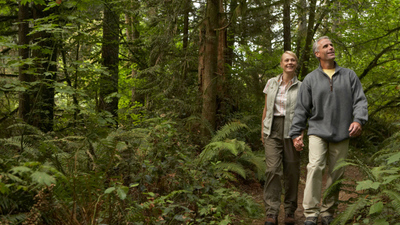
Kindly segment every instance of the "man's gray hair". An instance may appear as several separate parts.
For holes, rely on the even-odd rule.
[[[327,36],[323,36],[319,38],[313,43],[312,50],[315,57],[315,53],[318,52],[319,52],[319,47],[318,42],[323,39],[329,39],[327,40],[331,41],[329,37]],[[317,58],[318,60],[318,57]]]

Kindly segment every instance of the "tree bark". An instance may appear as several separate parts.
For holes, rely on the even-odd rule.
[[[33,88],[33,91],[30,97],[32,101],[31,109],[29,113],[28,123],[37,127],[43,131],[48,132],[53,130],[54,108],[55,104],[54,99],[55,92],[54,83],[56,79],[57,65],[56,66],[57,56],[57,42],[52,33],[44,31],[40,31],[33,34],[33,42],[37,42],[38,49],[32,51],[32,55],[36,60],[35,66],[37,78],[41,82]],[[46,5],[33,4],[32,8],[34,21],[40,25],[38,21],[43,18],[50,16],[55,10],[45,10]],[[48,23],[52,23],[51,19]]]
[[[126,13],[125,16],[125,22],[127,27],[126,32],[126,37],[128,44],[128,48],[132,49],[129,52],[130,63],[134,65],[138,63],[135,59],[134,54],[135,41],[139,38],[140,34],[138,30],[135,27],[139,25],[139,21],[136,15],[137,14]],[[144,97],[143,95],[139,95],[136,91],[136,87],[134,85],[131,90],[131,100],[132,104],[135,104],[135,102],[140,102],[144,104]],[[130,8],[129,12],[135,12],[139,6],[137,0],[132,0],[130,6],[129,5]],[[132,66],[131,73],[131,78],[134,79],[137,77],[137,68],[134,66]]]
[[[291,32],[290,21],[291,23],[290,16],[290,0],[284,0],[283,7],[283,17],[284,43],[284,51],[290,51],[291,49]]]
[[[308,64],[310,56],[311,55],[314,55],[313,51],[310,55],[311,45],[314,34],[313,28],[314,29],[315,18],[316,0],[311,0],[310,2],[309,19],[308,23],[307,32],[306,42],[303,51],[300,63],[301,65],[301,73],[300,78],[304,78],[308,73]]]
[[[306,0],[299,0],[298,7],[297,6],[298,18],[297,32],[296,49],[296,54],[299,58],[302,48],[302,47],[307,35],[307,23],[306,10],[307,4]],[[300,69],[300,66],[297,68]]]
[[[107,68],[108,74],[102,74],[100,81],[99,106],[98,105],[99,110],[109,111],[114,117],[118,117],[118,99],[116,96],[110,97],[110,95],[118,92],[118,85],[119,61],[118,57],[119,53],[119,19],[118,15],[115,11],[111,1],[107,1],[104,5],[103,33],[102,54],[102,58],[103,66]],[[107,98],[112,98],[108,100]]]
[[[215,129],[216,121],[216,111],[217,107],[216,103],[217,93],[217,74],[218,46],[218,39],[216,30],[218,25],[218,11],[219,0],[208,0],[207,3],[205,25],[205,33],[204,64],[202,78],[202,97],[203,101],[202,112],[202,117],[208,122],[211,127],[211,129]]]
[[[28,48],[29,40],[29,35],[28,37],[29,29],[29,24],[26,19],[29,19],[29,8],[28,4],[23,4],[19,1],[18,22],[19,22],[18,27],[18,45],[26,47],[19,47],[19,55],[23,61],[29,57],[29,46]],[[28,123],[29,113],[31,110],[31,95],[26,91],[19,94],[19,118]],[[22,82],[29,82],[33,81],[33,76],[24,72],[29,68],[27,64],[22,64],[19,68],[19,80]]]

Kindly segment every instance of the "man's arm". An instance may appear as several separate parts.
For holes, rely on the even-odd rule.
[[[302,135],[303,131],[305,130],[307,121],[310,116],[311,107],[312,107],[311,91],[309,86],[306,80],[304,80],[301,86],[297,96],[297,100],[293,119],[291,128],[289,132],[289,136],[293,139],[297,138]]]
[[[353,120],[354,122],[350,125],[349,129],[350,133],[350,136],[354,136],[353,135],[357,136],[362,133],[361,132],[361,126],[363,126],[368,120],[368,104],[367,99],[363,91],[362,85],[356,74],[354,72],[354,77],[352,85],[353,101]]]

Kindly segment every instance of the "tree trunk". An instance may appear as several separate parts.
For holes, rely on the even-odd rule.
[[[99,110],[109,111],[114,117],[118,117],[118,98],[115,96],[111,97],[110,95],[118,92],[118,85],[119,61],[118,57],[119,53],[119,19],[118,14],[115,13],[114,7],[110,1],[107,1],[104,5],[103,33],[102,58],[103,66],[107,68],[108,74],[102,74],[100,81],[99,106],[98,105]]]
[[[34,92],[32,96],[32,106],[28,121],[31,120],[31,124],[39,128],[44,132],[53,131],[54,108],[55,104],[54,99],[55,92],[54,83],[56,79],[56,75],[57,67],[56,63],[57,59],[57,43],[54,39],[54,37],[51,33],[44,31],[34,33],[33,38],[34,42],[40,47],[32,52],[33,57],[37,59],[35,66],[37,77],[42,82],[34,87]],[[45,11],[45,5],[33,4],[33,20],[40,25],[38,21],[43,18],[47,17],[53,13],[54,11],[50,9]]]
[[[310,56],[315,54],[313,53],[310,54],[311,44],[312,46],[312,41],[314,34],[314,30],[313,32],[315,19],[316,0],[311,0],[310,2],[309,19],[308,23],[307,32],[306,42],[304,47],[300,64],[301,64],[301,73],[300,77],[303,78],[308,74],[308,64]]]
[[[307,31],[307,23],[306,10],[307,4],[306,0],[299,0],[298,7],[297,6],[298,16],[298,26],[297,31],[296,50],[296,54],[299,58],[301,52],[304,41],[306,39]],[[300,67],[300,65],[298,68],[299,71]]]
[[[290,51],[291,49],[291,33],[290,22],[291,24],[290,15],[290,0],[284,0],[283,7],[283,22],[284,40],[284,51]]]
[[[223,5],[224,0],[219,0],[218,28],[217,32],[218,38],[218,48],[217,71],[218,77],[217,82],[218,80],[217,95],[217,107],[216,112],[218,115],[219,120],[216,120],[216,127],[217,129],[225,123],[223,117],[228,114],[228,94],[227,90],[228,90],[227,84],[228,85],[226,72],[226,68],[227,32],[227,28],[228,24]]]
[[[29,35],[28,37],[29,29],[29,22],[26,21],[29,19],[29,8],[28,4],[22,4],[20,1],[19,5],[18,18],[19,25],[18,23],[18,45],[26,47],[19,47],[19,55],[23,61],[29,57],[29,46],[28,48],[29,40]],[[28,120],[29,116],[28,115],[31,110],[31,97],[27,90],[24,92],[20,93],[19,100],[19,118],[28,123],[30,123]],[[29,82],[33,81],[33,77],[25,72],[29,67],[25,63],[19,67],[19,80],[22,82]]]
[[[137,31],[136,26],[139,26],[139,21],[136,15],[132,15],[131,13],[126,13],[125,16],[125,22],[127,27],[126,32],[126,37],[128,44],[128,48],[130,48],[129,53],[129,55],[130,63],[134,65],[138,63],[137,62],[134,57],[134,47],[135,41],[139,38],[140,34],[138,30]],[[144,104],[144,97],[143,95],[139,95],[136,91],[136,87],[134,85],[131,90],[131,100],[132,104],[135,104],[135,102],[140,102]],[[133,12],[136,11],[139,6],[137,0],[131,0],[131,4],[129,6],[130,9],[129,12]],[[134,79],[137,77],[137,68],[134,66],[132,66],[131,73],[131,78]]]
[[[217,75],[218,45],[218,39],[216,30],[218,25],[218,11],[219,0],[208,0],[207,3],[205,25],[205,38],[204,61],[204,71],[202,77],[202,94],[203,98],[202,117],[208,122],[211,127],[211,129],[215,129],[216,121],[216,111],[217,107],[216,103],[217,93]]]
[[[189,15],[191,3],[191,0],[186,0],[185,2],[184,17],[183,36],[182,43],[183,41],[183,52],[185,56],[185,62],[182,73],[183,81],[186,83],[188,71],[189,64],[187,60],[186,60],[189,36]]]
[[[235,36],[236,22],[232,20],[230,25],[227,29],[227,39],[226,58],[226,65],[229,65],[231,68],[233,64],[234,52]],[[230,7],[231,12],[235,12],[233,11],[236,10],[237,4],[238,6],[237,0],[231,0],[230,4],[229,8]]]

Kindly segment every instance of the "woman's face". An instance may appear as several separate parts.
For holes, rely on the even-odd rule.
[[[285,53],[284,53],[281,58],[281,60],[280,65],[284,72],[289,73],[295,72],[295,71],[297,67],[297,61],[295,57],[289,54]]]

